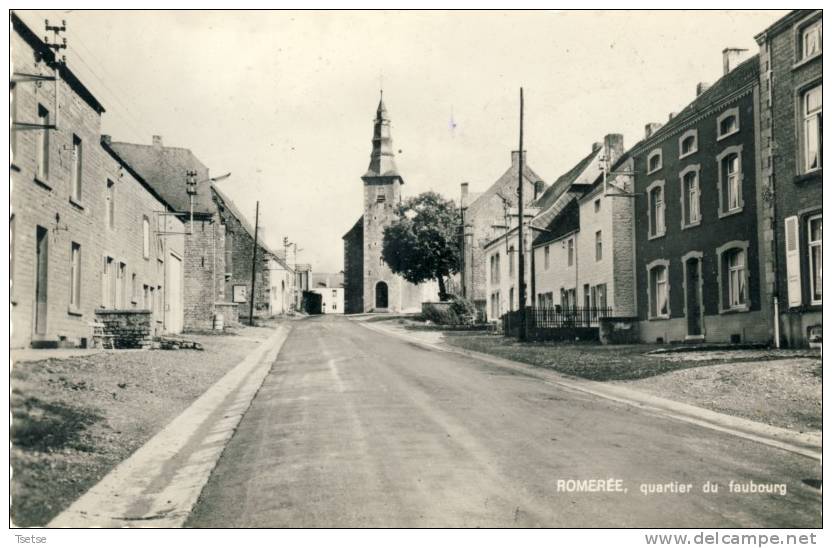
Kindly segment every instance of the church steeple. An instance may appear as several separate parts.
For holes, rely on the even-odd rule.
[[[383,92],[382,90],[374,122],[374,132],[372,142],[373,145],[369,167],[364,177],[370,177],[389,176],[400,177],[395,162],[390,131],[390,120],[388,116],[386,107],[383,100]]]

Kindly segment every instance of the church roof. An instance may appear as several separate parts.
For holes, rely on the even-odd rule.
[[[401,177],[396,166],[390,130],[390,121],[383,98],[381,98],[378,105],[375,119],[370,163],[367,171],[363,177]]]

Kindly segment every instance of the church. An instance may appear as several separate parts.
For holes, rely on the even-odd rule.
[[[361,178],[363,182],[363,214],[344,236],[344,305],[346,313],[379,312],[420,312],[422,302],[436,300],[438,291],[435,282],[412,284],[390,270],[382,258],[382,246],[384,231],[396,218],[395,207],[401,202],[404,180],[396,167],[390,130],[390,121],[382,96],[377,109],[375,120],[370,163],[367,171]]]

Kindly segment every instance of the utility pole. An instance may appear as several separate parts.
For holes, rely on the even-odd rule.
[[[523,176],[524,153],[523,144],[523,128],[524,106],[523,88],[521,86],[520,93],[519,160],[518,192],[518,211],[519,215],[518,226],[518,237],[519,241],[518,250],[518,276],[520,325],[518,338],[521,342],[526,340],[526,310],[525,265],[525,257],[523,223],[524,219]]]
[[[259,201],[256,201],[256,208],[255,224],[254,235],[252,265],[251,287],[250,304],[250,310],[249,325],[253,327],[254,323],[253,317],[255,294],[255,287],[257,256],[257,251],[259,220]]]

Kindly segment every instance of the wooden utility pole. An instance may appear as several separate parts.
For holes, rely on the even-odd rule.
[[[256,201],[256,208],[255,224],[254,235],[253,249],[252,266],[251,285],[250,306],[249,326],[254,326],[254,319],[253,317],[255,294],[256,266],[257,262],[257,249],[258,239],[259,217],[259,201]]]
[[[524,234],[523,230],[524,212],[523,181],[523,167],[524,163],[523,134],[524,103],[523,90],[521,86],[520,91],[520,116],[519,149],[518,200],[518,212],[519,216],[518,225],[518,237],[519,241],[518,250],[518,285],[519,291],[518,295],[519,301],[520,322],[518,339],[521,341],[526,341],[526,309],[525,264]]]

